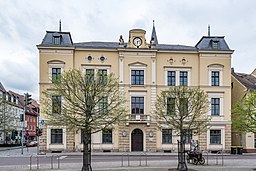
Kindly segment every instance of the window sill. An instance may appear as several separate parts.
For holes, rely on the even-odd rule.
[[[65,145],[62,143],[51,143],[48,145]]]
[[[208,145],[223,145],[221,144],[211,144],[211,143]]]

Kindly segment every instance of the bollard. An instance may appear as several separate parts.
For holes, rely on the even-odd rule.
[[[37,169],[39,169],[39,157],[37,155]]]
[[[130,162],[129,153],[128,154],[128,166],[130,166]]]
[[[121,161],[121,165],[123,168],[123,158],[124,154],[122,152]]]
[[[145,161],[147,167],[147,153],[145,151]]]
[[[141,153],[139,157],[139,166],[141,166],[141,157],[143,153]]]
[[[60,169],[60,162],[59,157],[61,156],[57,155],[58,165],[58,169]]]
[[[32,169],[32,165],[31,167],[32,163],[32,156],[34,155],[31,155],[30,158],[30,170]]]
[[[222,151],[222,167],[224,165],[224,161],[223,150]]]
[[[51,157],[51,169],[53,169],[53,154]]]

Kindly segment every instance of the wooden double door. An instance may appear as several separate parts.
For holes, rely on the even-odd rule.
[[[132,131],[131,138],[131,151],[143,151],[143,131],[139,129],[135,129]]]

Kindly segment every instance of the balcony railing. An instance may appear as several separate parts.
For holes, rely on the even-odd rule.
[[[127,122],[141,122],[146,123],[150,121],[150,115],[142,114],[131,114],[127,115]]]

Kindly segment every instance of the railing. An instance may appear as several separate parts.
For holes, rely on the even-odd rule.
[[[146,122],[150,121],[150,115],[140,114],[129,114],[127,117],[127,119],[130,123],[130,121],[135,122]]]
[[[131,155],[135,155],[137,157],[133,157],[134,160],[134,158],[138,159],[138,163],[139,161],[138,165],[140,166],[147,166],[148,164],[147,153],[145,152],[140,152],[142,153],[137,154],[139,153],[134,154],[130,153],[122,153],[121,161],[121,165],[122,167],[126,166],[130,167],[131,166],[135,166],[135,165],[133,162],[131,165],[131,161],[130,159]],[[127,159],[127,165],[125,165],[126,161]],[[145,164],[146,165],[143,165],[143,160]]]
[[[57,159],[57,165],[59,170],[60,168],[60,156],[58,155],[52,155],[47,157],[50,157],[50,163],[51,169],[54,169],[54,162],[53,158],[56,157]],[[30,170],[32,170],[32,157],[35,156],[36,158],[36,168],[38,171],[40,162],[39,158],[41,158],[37,155],[31,155],[30,158]]]
[[[219,157],[221,157],[221,165],[223,166],[224,165],[224,161],[223,150],[219,151],[218,150],[216,157],[216,165],[218,165],[219,164],[218,159],[219,161]]]

